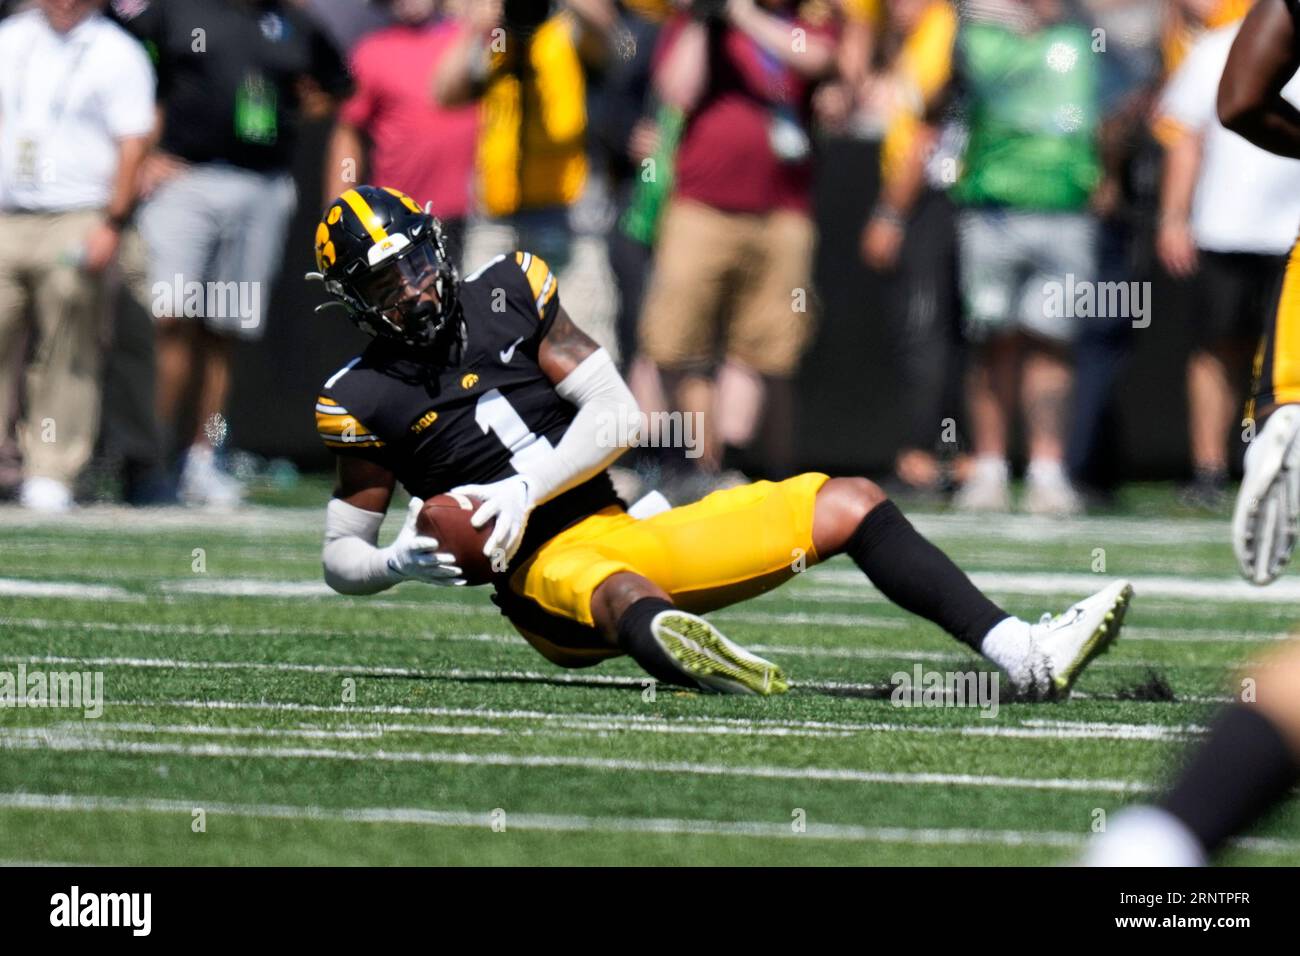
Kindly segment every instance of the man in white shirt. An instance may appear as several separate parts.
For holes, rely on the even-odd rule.
[[[0,356],[11,356],[21,348],[28,312],[35,322],[23,391],[26,409],[18,430],[23,459],[22,504],[38,510],[63,511],[72,505],[72,484],[92,453],[99,417],[100,324],[105,271],[113,262],[135,199],[138,174],[154,125],[154,74],[140,44],[100,14],[99,0],[42,0],[33,8],[0,22]],[[19,361],[0,365],[0,422],[11,422]]]
[[[1237,22],[1204,34],[1169,81],[1157,110],[1156,135],[1166,148],[1156,252],[1170,275],[1191,280],[1196,306],[1188,311],[1194,346],[1188,362],[1189,426],[1195,478],[1183,496],[1189,504],[1217,508],[1224,498],[1229,464],[1227,436],[1239,423],[1240,404],[1250,363],[1300,222],[1300,161],[1269,154],[1221,125],[1215,111],[1217,89],[1233,40],[1241,25]],[[1292,80],[1282,94],[1300,104],[1300,86]]]

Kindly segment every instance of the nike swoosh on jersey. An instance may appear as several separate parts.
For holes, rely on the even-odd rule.
[[[505,349],[499,353],[501,361],[508,364],[512,359],[516,346],[522,342],[524,337],[520,336]]]

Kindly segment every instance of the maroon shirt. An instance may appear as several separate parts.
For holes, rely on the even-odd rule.
[[[351,67],[356,86],[354,95],[343,104],[340,118],[365,132],[372,141],[368,181],[407,193],[421,206],[432,200],[432,212],[441,218],[463,218],[468,213],[478,124],[477,105],[445,110],[434,102],[430,89],[430,76],[458,35],[459,27],[447,21],[417,28],[398,24],[363,37],[351,55]]]
[[[809,212],[811,208],[811,157],[785,162],[773,150],[769,132],[777,108],[810,136],[812,83],[778,61],[736,28],[726,27],[711,35],[709,76],[704,94],[689,118],[675,161],[674,197],[694,200],[727,212],[766,213],[780,208]],[[660,58],[690,18],[680,13],[667,27],[658,51]],[[806,30],[809,35],[833,36],[833,31],[793,18],[790,25]]]

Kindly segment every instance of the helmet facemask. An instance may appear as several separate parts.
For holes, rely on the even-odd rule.
[[[411,229],[410,234],[396,234],[384,243],[376,243],[370,254],[372,264],[355,262],[340,275],[323,277],[326,290],[347,309],[353,322],[369,335],[396,340],[413,347],[426,348],[433,346],[450,323],[457,309],[457,274],[450,262],[437,220],[426,214],[423,222]]]

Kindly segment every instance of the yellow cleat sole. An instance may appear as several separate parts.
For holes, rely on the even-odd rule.
[[[655,617],[651,628],[658,642],[680,667],[706,689],[724,693],[764,695],[784,694],[789,688],[787,678],[779,667],[744,650],[727,639],[704,619],[685,612],[665,611]]]
[[[1120,592],[1098,626],[1085,644],[1080,653],[1062,674],[1054,676],[1053,682],[1059,699],[1068,695],[1079,676],[1092,660],[1107,652],[1119,633],[1133,594],[1132,585],[1126,585]]]

